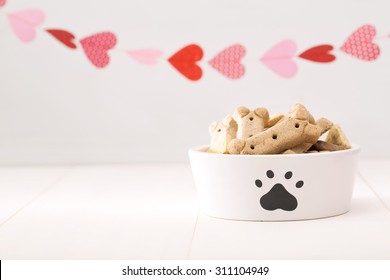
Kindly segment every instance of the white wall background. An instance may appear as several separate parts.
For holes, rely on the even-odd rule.
[[[364,156],[389,156],[390,125],[387,123],[390,97],[390,37],[376,40],[382,52],[378,60],[371,62],[361,61],[336,50],[337,61],[326,65],[296,59],[299,70],[295,78],[289,79],[280,78],[256,60],[280,40],[293,39],[298,45],[298,52],[318,44],[327,43],[340,47],[348,36],[362,24],[373,24],[377,29],[379,37],[390,33],[390,2],[385,0],[306,1],[302,0],[288,1],[245,1],[207,0],[187,1],[180,0],[94,1],[11,0],[0,12],[0,164],[17,164],[135,162],[174,162],[187,160],[187,148],[209,142],[208,123],[220,119],[240,105],[251,107],[266,106],[273,112],[286,112],[293,103],[300,102],[306,105],[316,117],[324,116],[341,124],[352,142],[361,144]],[[35,41],[27,44],[19,41],[10,28],[5,13],[27,8],[39,8],[46,12],[45,28],[63,28],[73,32],[80,38],[102,31],[113,31],[118,37],[117,49],[157,48],[164,51],[164,58],[155,66],[142,66],[121,52],[110,52],[111,64],[103,69],[94,68],[79,48],[76,52],[64,47],[43,31],[39,32]],[[229,80],[207,65],[207,61],[224,48],[235,43],[242,43],[246,48],[246,75],[238,81]],[[205,54],[201,64],[205,76],[197,83],[186,80],[164,60],[188,43],[196,43],[203,47]]]

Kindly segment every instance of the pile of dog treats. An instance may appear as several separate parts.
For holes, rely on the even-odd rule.
[[[226,154],[294,154],[307,153],[328,152],[348,149],[351,147],[349,142],[339,125],[336,124],[325,118],[314,119],[310,112],[301,104],[295,104],[290,110],[287,115],[281,114],[277,114],[270,117],[267,109],[261,107],[252,111],[247,108],[242,106],[237,108],[232,116],[228,115],[221,121],[216,121],[210,124],[209,130],[211,137],[211,141],[208,152]],[[320,137],[325,139],[320,141]]]

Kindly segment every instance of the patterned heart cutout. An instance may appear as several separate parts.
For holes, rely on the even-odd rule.
[[[245,47],[241,45],[237,44],[224,49],[214,57],[214,58],[208,62],[211,66],[223,75],[231,79],[238,79],[242,77],[245,73],[245,67],[241,63],[241,59],[245,56],[246,52]]]
[[[202,76],[202,69],[195,63],[203,58],[203,51],[201,47],[195,44],[191,44],[183,48],[170,57],[168,60],[171,65],[184,76],[193,81],[199,80]]]
[[[329,53],[334,49],[333,46],[329,45],[320,45],[311,48],[305,51],[299,55],[299,57],[308,60],[316,62],[326,63],[334,61],[337,58],[332,54]]]
[[[363,25],[350,35],[346,41],[340,49],[342,51],[346,53],[359,59],[369,61],[376,60],[380,54],[380,49],[378,45],[372,42],[376,34],[376,30],[373,26],[369,25]]]
[[[24,10],[16,12],[10,13],[8,15],[8,19],[11,26],[14,32],[21,41],[26,42],[30,42],[34,40],[36,36],[36,27],[40,25],[44,22],[45,18],[45,14],[41,10],[33,9],[27,9],[29,10]]]
[[[96,67],[101,68],[105,67],[109,62],[110,58],[107,52],[115,46],[117,41],[115,34],[108,32],[102,32],[90,36],[85,38],[80,41],[85,53],[88,58]]]

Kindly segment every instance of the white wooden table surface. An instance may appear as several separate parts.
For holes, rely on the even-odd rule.
[[[361,159],[350,213],[335,217],[308,221],[288,222],[244,222],[215,219],[200,213],[191,171],[189,165],[129,165],[32,167],[0,166],[0,259],[390,259],[390,159]]]

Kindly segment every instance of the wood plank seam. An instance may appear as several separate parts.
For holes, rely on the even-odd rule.
[[[60,175],[50,183],[45,188],[32,198],[28,201],[22,206],[18,209],[0,224],[0,231],[2,227],[3,226],[12,219],[19,213],[26,208],[33,202],[45,193],[56,185],[62,180],[74,169],[73,167],[69,167],[69,169],[62,174]]]
[[[358,175],[361,179],[368,187],[374,194],[377,199],[379,200],[382,205],[388,212],[390,215],[390,209],[378,194],[368,181],[362,174],[359,170],[358,173]]]

